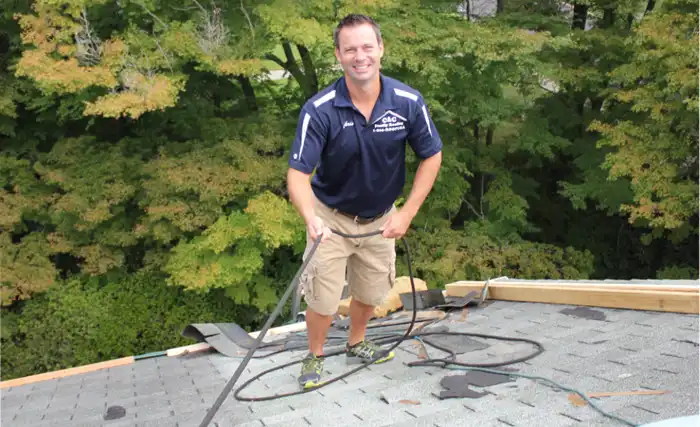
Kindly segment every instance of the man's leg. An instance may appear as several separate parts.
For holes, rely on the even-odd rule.
[[[394,353],[383,350],[374,344],[365,340],[366,327],[373,314],[375,307],[383,303],[395,280],[395,239],[387,239],[379,235],[360,239],[348,261],[349,282],[352,299],[350,310],[351,326],[346,354],[348,363],[365,362],[373,359],[377,364],[394,358]],[[357,233],[363,233],[376,230],[387,218],[383,218],[372,223],[358,227]]]
[[[327,337],[327,333],[332,321],[332,316],[324,315],[315,312],[311,307],[307,307],[306,312],[306,320],[308,340],[309,350],[313,355],[320,356],[324,355],[323,347]]]
[[[365,304],[356,299],[352,298],[350,306],[350,311],[351,325],[348,342],[350,346],[352,346],[364,340],[367,325],[373,314],[375,306]]]
[[[304,290],[304,299],[307,305],[306,318],[309,352],[302,362],[301,373],[298,379],[301,386],[305,387],[313,387],[321,383],[321,374],[323,370],[324,358],[324,346],[333,315],[337,310],[345,283],[345,273],[347,264],[348,244],[345,238],[334,234],[327,240],[319,245],[301,277],[300,282]],[[331,210],[316,199],[316,213],[329,227],[346,232],[352,232]],[[304,259],[315,242],[307,236],[307,246]]]

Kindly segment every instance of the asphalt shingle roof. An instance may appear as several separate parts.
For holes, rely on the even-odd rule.
[[[642,390],[669,390],[668,394],[603,397],[594,400],[601,409],[638,424],[698,413],[698,315],[595,308],[591,309],[604,314],[605,320],[588,320],[566,310],[573,306],[495,301],[463,311],[452,312],[432,328],[443,326],[455,331],[528,338],[541,342],[545,352],[526,362],[506,366],[523,374],[544,377],[585,393]],[[420,360],[418,340],[408,340],[401,344],[393,361],[369,367],[348,378],[312,392],[270,401],[238,402],[231,392],[210,425],[219,427],[320,426],[324,425],[391,426],[573,426],[624,425],[586,406],[575,406],[568,398],[569,393],[542,381],[520,378],[486,388],[487,394],[479,398],[439,399],[444,376],[461,376],[466,372],[427,366],[408,367],[404,364]],[[150,358],[127,365],[2,389],[2,425],[10,427],[79,426],[198,426],[242,359],[223,356],[212,350],[181,356]],[[533,345],[473,338],[471,350],[458,356],[458,361],[480,363],[511,359],[532,352]],[[266,375],[241,392],[243,396],[276,394],[297,390],[296,379],[300,364]],[[298,350],[252,359],[234,391],[247,379],[263,370],[304,357],[305,351]],[[348,370],[341,355],[326,361],[326,375],[335,376]],[[446,357],[446,353],[427,346],[429,358]],[[461,338],[451,338],[451,346]]]

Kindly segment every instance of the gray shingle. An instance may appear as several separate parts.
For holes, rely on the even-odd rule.
[[[90,421],[95,420],[101,420],[103,417],[105,412],[105,408],[101,407],[97,407],[87,408],[79,407],[73,410],[73,419],[78,420],[86,420]]]
[[[640,400],[636,405],[649,411],[669,416],[678,416],[691,415],[700,413],[699,403],[698,388],[690,389],[686,392],[674,392],[667,394],[655,396],[647,396]]]
[[[14,418],[11,421],[12,425],[19,427],[26,426],[30,426],[37,423],[41,422],[43,419],[43,411],[30,410],[26,411],[23,410],[22,412],[16,414]]]
[[[144,422],[157,420],[162,419],[170,418],[174,419],[175,417],[174,411],[172,411],[169,407],[165,406],[163,407],[138,407],[136,410],[136,414],[135,418],[139,423]]]
[[[134,423],[135,427],[174,427],[178,425],[178,419],[175,417],[164,417],[162,418],[158,418],[146,420],[137,420],[135,424]]]
[[[436,398],[422,397],[415,401],[419,403],[418,405],[410,404],[406,404],[398,402],[393,405],[396,407],[401,407],[408,413],[416,418],[425,418],[430,415],[437,414],[444,411],[465,412],[466,410],[463,403],[464,399],[450,399],[440,400]]]
[[[530,338],[542,342],[546,351],[530,361],[509,366],[525,374],[540,375],[584,392],[626,391],[647,388],[672,390],[671,394],[659,396],[620,396],[595,399],[601,407],[635,421],[653,420],[697,412],[698,395],[697,316],[608,309],[601,309],[607,321],[581,319],[560,313],[561,305],[499,302],[483,307],[468,309],[465,322],[460,312],[440,323],[452,330]],[[487,388],[488,395],[478,399],[439,399],[432,394],[441,392],[440,380],[446,375],[461,375],[465,372],[432,367],[409,367],[404,364],[419,360],[416,339],[402,343],[393,361],[362,370],[348,378],[312,392],[270,401],[242,402],[233,399],[233,390],[214,417],[217,427],[316,426],[327,425],[474,426],[541,425],[546,426],[599,425],[619,425],[587,406],[575,407],[567,398],[568,392],[532,380],[520,378],[513,382]],[[79,425],[83,422],[101,425],[107,406],[118,405],[125,407],[126,417],[108,423],[112,425],[195,426],[200,423],[242,360],[214,353],[203,353],[180,357],[165,357],[142,360],[133,364],[45,382],[4,390],[2,396],[2,422],[15,426]],[[243,392],[244,396],[260,396],[297,390],[296,377],[301,367],[297,364],[264,376]],[[508,359],[530,353],[532,345],[483,339],[489,348],[460,355],[458,360],[482,363]],[[302,350],[251,360],[237,386],[258,373],[283,363],[300,359],[306,352]],[[351,369],[341,356],[327,359],[325,378],[334,377]],[[444,357],[448,354],[428,347],[429,357]],[[8,416],[17,415],[19,422],[12,421]],[[418,401],[416,405],[401,400]]]
[[[17,393],[11,394],[3,392],[1,402],[3,410],[14,407],[18,407],[22,405],[26,401],[28,396],[24,394]]]
[[[234,418],[230,419],[223,419],[217,423],[218,427],[265,427],[260,420],[255,420],[244,422],[239,422]]]

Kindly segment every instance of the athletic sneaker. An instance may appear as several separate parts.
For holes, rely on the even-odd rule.
[[[302,363],[301,374],[298,379],[300,385],[304,388],[310,388],[321,384],[321,375],[324,365],[324,356],[318,357],[311,353],[310,353],[303,359]]]
[[[375,364],[386,362],[394,358],[394,353],[395,352],[381,349],[378,345],[363,340],[352,347],[346,344],[346,362],[349,364],[356,364],[369,362],[375,359]]]

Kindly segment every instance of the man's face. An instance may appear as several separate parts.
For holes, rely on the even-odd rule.
[[[376,77],[380,67],[380,60],[383,55],[383,45],[378,43],[376,35],[371,25],[367,24],[363,24],[350,27],[346,27],[341,30],[338,36],[338,46],[335,51],[336,57],[340,63],[348,77],[358,83],[363,83],[371,80]]]

